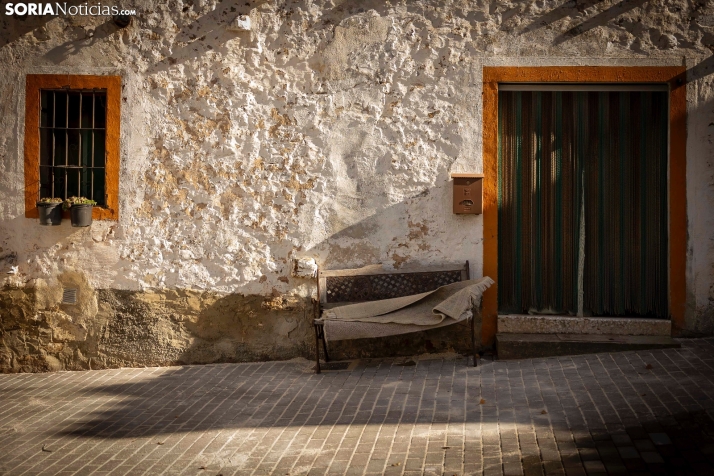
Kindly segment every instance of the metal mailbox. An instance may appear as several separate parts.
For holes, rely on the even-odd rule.
[[[484,174],[479,174],[455,173],[451,175],[453,182],[453,214],[483,214],[483,182]]]

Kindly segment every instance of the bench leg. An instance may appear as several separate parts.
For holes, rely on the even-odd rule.
[[[320,362],[319,356],[320,352],[319,333],[317,324],[314,324],[315,336],[316,352],[315,356],[316,362],[316,374],[320,374],[321,373]]]
[[[324,353],[325,362],[329,362],[329,357],[326,345],[326,341],[324,331],[324,326],[320,326],[320,336],[322,340],[322,344]]]
[[[475,342],[475,316],[471,316],[471,340],[472,344],[473,362],[473,366],[477,368],[477,354]]]

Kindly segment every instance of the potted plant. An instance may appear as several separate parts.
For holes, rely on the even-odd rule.
[[[62,210],[63,198],[42,198],[36,202],[37,208],[38,208],[40,225],[51,226],[56,226],[61,224],[62,216]]]
[[[92,208],[96,205],[96,201],[88,199],[84,197],[70,197],[64,201],[63,208],[70,211],[71,223],[73,227],[86,227],[91,225],[92,221]]]

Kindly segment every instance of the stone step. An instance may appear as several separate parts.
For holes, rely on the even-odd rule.
[[[499,360],[525,359],[610,352],[672,348],[680,348],[680,344],[668,336],[630,336],[601,334],[597,335],[567,334],[504,334],[499,333],[496,337],[496,347]]]
[[[671,336],[671,321],[667,319],[635,318],[620,317],[616,318],[604,317],[582,317],[531,315],[498,315],[498,334],[574,334],[597,335],[664,336]]]

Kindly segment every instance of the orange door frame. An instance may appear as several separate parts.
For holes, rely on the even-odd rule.
[[[670,87],[669,213],[669,273],[670,313],[673,335],[677,335],[683,328],[685,323],[687,226],[686,193],[686,84],[684,67],[577,67],[483,67],[483,157],[485,178],[483,191],[484,197],[483,208],[484,238],[483,251],[484,275],[492,277],[496,283],[484,294],[482,314],[482,343],[487,346],[493,345],[497,331],[498,297],[498,184],[498,83],[667,83]]]

